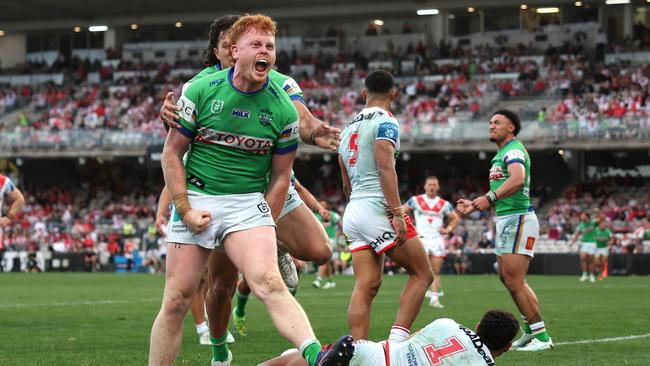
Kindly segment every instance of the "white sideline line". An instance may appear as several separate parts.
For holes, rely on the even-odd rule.
[[[157,301],[161,301],[161,298],[148,298],[150,299],[130,300],[110,300],[88,301],[57,302],[53,303],[40,303],[6,304],[0,304],[0,309],[13,308],[41,307],[59,307],[63,306],[96,305],[135,303],[140,303]]]
[[[607,338],[597,339],[585,340],[575,341],[559,342],[554,344],[554,346],[584,344],[610,342],[630,340],[650,337],[650,333],[639,335],[634,335],[618,337]]]

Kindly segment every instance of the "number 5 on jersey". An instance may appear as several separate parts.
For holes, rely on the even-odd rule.
[[[357,142],[358,136],[358,132],[355,132],[350,135],[349,142],[348,164],[348,166],[355,166],[357,161],[358,153],[358,147]]]

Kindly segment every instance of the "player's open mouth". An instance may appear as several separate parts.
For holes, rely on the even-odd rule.
[[[264,59],[260,59],[255,62],[255,70],[259,72],[264,72],[267,70],[269,63],[268,61]]]

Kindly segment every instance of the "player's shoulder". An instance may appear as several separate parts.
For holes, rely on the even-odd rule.
[[[459,324],[454,320],[450,318],[439,318],[432,322],[431,324],[436,326],[439,327],[452,327],[456,328]]]
[[[196,95],[201,92],[203,92],[207,89],[213,90],[211,89],[217,90],[223,87],[227,84],[228,73],[228,69],[224,70],[216,71],[199,78],[194,78],[187,82],[183,86],[183,94],[190,96]]]
[[[290,80],[295,82],[295,81],[292,77],[279,72],[278,70],[272,69],[269,73],[269,78],[274,82],[282,84],[287,81]]]

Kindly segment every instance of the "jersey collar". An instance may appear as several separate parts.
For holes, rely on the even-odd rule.
[[[258,90],[252,92],[248,92],[240,90],[233,84],[232,80],[234,72],[234,67],[231,67],[228,72],[228,81],[231,87],[236,91],[242,94],[249,95],[255,94],[260,92],[262,91],[268,86],[270,78],[267,75],[267,78],[265,82],[262,87]]]

